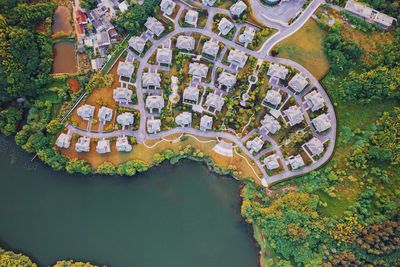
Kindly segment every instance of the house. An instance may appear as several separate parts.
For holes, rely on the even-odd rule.
[[[233,67],[234,68],[243,68],[247,61],[248,57],[245,53],[239,50],[233,49],[235,50],[231,50],[228,56],[228,61]]]
[[[247,5],[242,1],[238,1],[229,8],[230,11],[233,16],[240,17],[247,9]]]
[[[153,110],[155,109],[159,110],[158,111],[159,114],[164,106],[165,106],[164,99],[162,96],[158,95],[154,95],[152,96],[148,96],[146,99],[146,108],[148,108],[151,114],[152,112],[153,114]]]
[[[345,10],[346,10],[367,20],[370,22],[373,22],[377,24],[383,28],[386,29],[393,25],[397,20],[396,19],[378,11],[367,6],[363,4],[352,0],[348,0],[345,6]]]
[[[93,70],[97,70],[102,68],[104,64],[105,63],[103,58],[99,57],[98,58],[92,59],[91,62],[91,66]]]
[[[177,43],[176,47],[179,49],[191,51],[194,50],[195,46],[195,40],[194,38],[190,36],[180,35],[177,39]]]
[[[193,78],[201,80],[202,78],[206,78],[208,73],[208,66],[204,64],[195,62],[196,63],[190,63],[189,66],[189,74],[193,76]]]
[[[236,75],[231,74],[227,72],[224,71],[219,75],[218,80],[219,86],[220,88],[224,87],[228,91],[235,86],[235,85],[237,81]]]
[[[220,112],[224,104],[224,100],[221,96],[214,93],[209,93],[206,99],[205,105],[208,109],[212,108],[216,111]]]
[[[271,63],[269,67],[267,73],[267,75],[271,77],[269,83],[273,85],[275,85],[279,83],[279,80],[285,80],[288,73],[288,69],[285,67],[278,64]]]
[[[215,4],[216,0],[202,0],[202,2],[204,5],[213,6]]]
[[[203,115],[201,118],[200,123],[200,130],[203,131],[210,130],[212,129],[213,119],[212,117],[207,115]]]
[[[55,144],[60,148],[69,148],[70,144],[71,144],[71,140],[72,136],[68,134],[62,133],[58,136],[58,137]]]
[[[97,153],[102,154],[109,153],[111,152],[110,145],[110,140],[104,139],[102,139],[97,142],[96,151]]]
[[[96,42],[98,47],[105,47],[111,45],[111,42],[110,37],[108,33],[104,31],[100,32],[97,32],[96,35]]]
[[[130,102],[131,102],[131,98],[133,93],[132,90],[125,88],[119,87],[113,90],[113,99],[120,104],[126,104]]]
[[[274,170],[279,168],[280,166],[279,161],[278,163],[278,158],[275,153],[263,159],[264,164],[267,168],[269,170]]]
[[[248,149],[249,149],[251,153],[257,153],[261,150],[264,145],[264,141],[258,136],[251,140],[246,143],[247,150]]]
[[[272,134],[274,134],[281,129],[281,125],[280,124],[275,118],[268,114],[266,114],[261,122],[262,125],[260,129],[264,130],[264,129],[271,133]]]
[[[117,116],[117,123],[124,127],[127,126],[132,125],[134,121],[134,116],[133,114],[128,112],[125,112]]]
[[[107,107],[103,106],[99,109],[98,117],[99,121],[103,123],[108,122],[106,121],[111,121],[113,114],[113,110]]]
[[[158,119],[151,118],[147,120],[147,132],[151,134],[153,134],[159,132],[160,132],[161,126],[161,121],[162,120]]]
[[[157,36],[160,36],[165,30],[165,28],[162,23],[155,18],[153,17],[149,17],[146,22],[145,25],[145,26],[148,30],[148,31]]]
[[[78,140],[75,145],[75,150],[78,152],[89,152],[90,150],[90,138],[85,136],[80,136]]]
[[[304,97],[305,100],[308,107],[310,107],[312,112],[319,110],[325,106],[325,102],[323,97],[322,96],[318,91],[314,90],[315,91],[312,91]]]
[[[246,28],[242,34],[240,35],[239,36],[239,41],[240,43],[244,43],[246,46],[251,43],[252,43],[256,32],[254,28],[250,27],[246,27]]]
[[[175,118],[175,122],[178,126],[182,127],[186,127],[191,125],[192,121],[192,114],[189,112],[182,112]]]
[[[159,64],[163,64],[170,65],[172,62],[172,50],[168,48],[158,48],[157,50],[157,54],[156,59]]]
[[[196,27],[197,25],[198,17],[199,13],[196,11],[192,10],[188,10],[185,16],[185,22]]]
[[[224,17],[223,17],[219,23],[218,25],[218,29],[221,35],[226,35],[234,28],[234,24]]]
[[[143,52],[146,44],[146,40],[140,37],[136,36],[132,37],[131,37],[128,42],[129,46],[130,47],[134,50],[140,54]]]
[[[148,73],[143,73],[142,78],[142,86],[148,89],[150,88],[148,87],[159,88],[161,84],[161,78],[160,74],[156,72],[157,73],[146,72]]]
[[[125,136],[121,136],[117,138],[116,144],[116,148],[118,152],[130,152],[132,149],[132,145],[130,145],[127,137]]]
[[[122,76],[130,79],[132,77],[135,68],[133,64],[129,62],[126,62],[120,61],[118,67],[117,72],[119,76]]]
[[[307,78],[301,73],[297,73],[289,82],[288,84],[290,88],[294,90],[297,93],[299,93],[303,91],[304,89],[308,84]]]
[[[90,105],[84,104],[77,109],[77,113],[81,118],[85,120],[89,120],[93,117],[95,109],[95,107]]]
[[[284,115],[286,115],[288,122],[290,126],[294,126],[301,123],[303,120],[304,119],[303,114],[301,110],[298,106],[294,105],[290,107],[287,110],[283,111]]]
[[[125,1],[123,1],[119,3],[118,6],[118,7],[121,12],[122,13],[126,12],[128,10],[129,6],[127,2]]]
[[[175,8],[176,4],[174,1],[170,0],[162,0],[160,4],[160,8],[164,15],[167,16],[171,16]]]
[[[220,48],[218,42],[219,41],[208,40],[210,41],[206,41],[203,46],[202,51],[203,54],[206,54],[215,58],[216,57],[218,53]]]
[[[331,121],[328,116],[327,114],[322,114],[315,118],[311,121],[315,128],[318,132],[323,132],[331,128]]]
[[[199,89],[196,87],[190,86],[184,90],[183,95],[183,102],[187,102],[197,104],[199,99]]]
[[[318,138],[314,137],[311,140],[304,144],[311,153],[313,157],[316,156],[320,155],[324,150],[324,146],[323,144]]]
[[[297,154],[299,155],[289,157],[288,160],[289,163],[293,171],[294,170],[299,169],[305,165],[304,161],[300,154]]]
[[[278,91],[274,90],[268,90],[264,99],[263,100],[263,104],[265,107],[268,103],[276,107],[280,104],[282,100],[282,96]]]

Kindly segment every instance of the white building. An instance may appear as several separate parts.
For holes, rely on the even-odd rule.
[[[228,56],[228,62],[235,68],[243,68],[247,61],[248,57],[245,53],[239,50],[233,49],[235,50],[231,50]]]
[[[158,48],[157,50],[157,54],[156,59],[159,64],[162,64],[171,65],[172,61],[172,50],[168,48]]]
[[[316,156],[320,155],[324,150],[324,146],[323,144],[318,138],[314,137],[311,140],[306,143],[305,144],[305,145],[311,153],[313,157]]]
[[[126,104],[130,102],[131,102],[131,98],[133,93],[130,89],[119,87],[113,90],[113,99],[120,104],[122,103]]]
[[[78,152],[89,152],[90,150],[90,138],[85,136],[80,136],[78,140],[75,145],[75,150]]]
[[[58,136],[58,137],[56,141],[56,145],[60,148],[69,148],[71,143],[71,140],[72,136],[68,134],[62,133]]]
[[[289,124],[290,126],[294,126],[301,123],[303,120],[304,119],[303,114],[301,110],[298,106],[294,105],[282,112],[286,115]]]
[[[162,96],[158,95],[154,95],[152,96],[148,96],[146,99],[146,108],[148,108],[150,112],[152,114],[155,109],[159,111],[158,112],[159,114],[164,106],[165,106],[164,99]]]
[[[128,42],[130,47],[134,50],[140,54],[143,52],[146,44],[146,40],[140,37],[136,36],[132,37],[131,37]]]
[[[190,86],[184,90],[183,95],[183,102],[186,102],[198,104],[199,96],[199,89],[196,87]]]
[[[265,97],[263,101],[263,105],[266,105],[268,103],[276,107],[280,104],[282,100],[282,96],[278,91],[274,90],[268,90]]]
[[[248,149],[249,149],[251,153],[257,153],[261,150],[264,145],[264,141],[258,136],[251,140],[246,143],[247,150]]]
[[[242,34],[240,35],[239,36],[239,41],[240,43],[244,43],[246,46],[251,43],[252,43],[256,32],[254,28],[250,27],[246,27],[246,28]]]
[[[213,6],[215,4],[216,0],[202,0],[202,2],[204,5]]]
[[[201,118],[200,123],[200,130],[203,131],[210,130],[212,129],[213,119],[212,117],[207,115],[203,115]]]
[[[240,17],[247,9],[247,5],[242,1],[238,1],[229,8],[231,9],[229,9],[233,16],[235,16]]]
[[[304,98],[306,102],[307,106],[311,108],[311,111],[315,112],[315,111],[319,110],[325,106],[325,102],[321,94],[315,90],[313,91],[312,91],[304,97]]]
[[[132,145],[130,145],[127,137],[125,136],[121,136],[117,138],[116,144],[116,148],[118,152],[130,152],[132,149]]]
[[[278,84],[279,82],[279,80],[285,80],[288,73],[288,69],[285,67],[278,64],[271,63],[268,69],[267,74],[269,77],[270,75],[270,84]]]
[[[161,121],[160,119],[156,119],[152,118],[147,120],[147,132],[151,134],[153,134],[159,132],[160,132],[161,126]]]
[[[279,161],[278,163],[278,158],[275,153],[263,159],[264,164],[267,168],[269,170],[274,170],[279,168],[280,166]]]
[[[142,78],[142,83],[143,87],[149,89],[150,87],[155,88],[159,88],[161,85],[161,78],[160,74],[156,72],[157,73],[146,72],[148,73],[143,73]]]
[[[102,154],[109,153],[111,152],[110,145],[110,140],[104,139],[102,139],[97,142],[96,151],[97,153]]]
[[[203,46],[202,51],[203,54],[206,54],[215,58],[216,57],[218,53],[220,48],[217,40],[216,42],[215,42],[211,40],[207,41],[206,41]]]
[[[224,17],[223,17],[219,23],[218,25],[218,29],[221,35],[226,35],[234,28],[234,24]]]
[[[176,4],[174,1],[170,0],[162,0],[160,4],[160,8],[164,15],[167,16],[171,16],[175,8]]]
[[[119,63],[117,72],[119,76],[122,76],[130,79],[132,77],[135,68],[133,64],[129,62],[124,62],[120,61]]]
[[[206,99],[205,105],[208,109],[212,108],[216,111],[220,112],[221,111],[224,104],[224,100],[221,96],[214,93],[209,93]]]
[[[264,129],[268,131],[269,133],[274,134],[281,129],[281,125],[280,124],[275,118],[270,115],[266,114],[261,122],[262,125],[260,129]]]
[[[311,121],[315,128],[318,132],[323,132],[331,128],[331,121],[328,116],[327,114],[322,114],[315,118]]]
[[[303,91],[304,89],[308,84],[308,82],[305,76],[301,73],[297,73],[289,82],[288,84],[290,88],[294,90],[297,93],[299,93]]]
[[[206,78],[208,73],[208,66],[204,64],[195,62],[189,64],[189,74],[193,76],[193,78],[202,79],[202,78]]]
[[[93,117],[95,109],[95,107],[90,105],[84,104],[77,109],[77,113],[81,118],[85,120],[89,120]]]
[[[235,85],[237,81],[236,75],[234,75],[230,73],[224,71],[219,75],[218,80],[219,86],[220,88],[225,87],[227,90],[228,91],[235,86]]]
[[[103,123],[108,122],[106,121],[111,121],[113,114],[113,110],[107,107],[103,106],[99,109],[98,117],[99,121]]]
[[[185,22],[196,27],[197,25],[198,17],[199,13],[196,11],[192,10],[188,10],[188,11],[185,16]]]
[[[128,112],[125,112],[117,116],[117,124],[118,122],[121,126],[125,127],[133,124],[134,120],[134,116],[133,114]]]
[[[177,43],[176,47],[179,49],[191,51],[194,50],[195,46],[195,40],[194,38],[190,36],[180,35],[177,39]]]
[[[157,35],[155,36],[160,36],[165,30],[165,28],[162,23],[153,17],[149,17],[146,22],[145,25],[145,26],[151,33]]]
[[[188,112],[182,112],[175,118],[175,122],[178,126],[183,127],[187,127],[191,125],[192,121],[192,114]]]
[[[290,165],[293,170],[295,170],[301,168],[305,165],[304,161],[300,154],[297,154],[299,155],[289,157],[288,160]]]

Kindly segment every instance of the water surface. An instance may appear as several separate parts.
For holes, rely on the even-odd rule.
[[[77,66],[76,57],[75,44],[70,42],[64,41],[66,42],[60,42],[55,44],[53,48],[53,73],[57,74],[58,73],[67,73],[72,74],[77,72]]]
[[[54,13],[53,17],[52,28],[52,33],[62,32],[69,33],[72,31],[72,26],[70,21],[71,17],[70,12],[68,8],[64,6],[58,6]]]

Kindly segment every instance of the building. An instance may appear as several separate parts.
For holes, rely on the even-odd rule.
[[[110,37],[108,33],[104,31],[101,31],[96,33],[96,42],[98,47],[106,47],[110,45],[111,45],[111,41]]]
[[[348,0],[345,6],[345,10],[362,17],[372,23],[376,23],[377,24],[383,28],[386,29],[393,25],[397,20],[396,19],[378,11],[367,6],[363,4],[352,0]]]
[[[304,144],[311,153],[313,157],[316,156],[320,155],[324,150],[324,146],[323,144],[318,138],[314,137],[311,140]]]
[[[311,121],[315,128],[318,132],[323,132],[331,128],[331,121],[328,116],[327,114],[322,114],[315,118]]]
[[[132,149],[132,145],[130,145],[127,137],[125,136],[121,136],[117,138],[116,144],[116,148],[118,152],[130,152]]]
[[[171,65],[172,61],[172,50],[168,48],[158,48],[157,50],[157,54],[156,59],[159,64],[162,64]]]
[[[203,131],[210,130],[212,129],[213,119],[212,117],[207,115],[203,115],[201,118],[200,123],[200,130]]]
[[[218,29],[221,35],[226,35],[234,28],[234,24],[224,17],[223,17],[219,23],[218,25]]]
[[[72,136],[68,134],[62,133],[58,136],[58,137],[55,144],[60,148],[69,148],[71,143],[71,140]]]
[[[150,87],[155,88],[159,88],[161,85],[161,78],[160,74],[156,72],[157,73],[146,72],[148,73],[143,73],[142,78],[142,83],[143,87],[149,89]]]
[[[278,158],[275,153],[263,159],[264,164],[268,170],[274,170],[279,168],[280,166],[279,161],[278,163]]]
[[[247,150],[248,149],[249,149],[251,153],[257,153],[262,149],[264,145],[264,141],[258,136],[251,140],[246,143]]]
[[[269,83],[273,85],[275,85],[279,83],[279,80],[285,80],[288,73],[288,69],[285,67],[278,64],[271,63],[268,69],[267,74],[269,77],[270,75],[270,79]]]
[[[318,91],[314,90],[315,91],[312,91],[304,97],[305,100],[308,107],[310,107],[313,112],[317,111],[324,107],[325,106],[325,102],[322,96]]]
[[[276,107],[280,104],[282,100],[282,96],[278,91],[274,90],[268,90],[264,99],[263,100],[263,104],[265,107],[268,103],[275,107]]]
[[[119,63],[117,72],[119,76],[122,76],[130,79],[132,77],[135,68],[133,64],[129,62],[124,62],[120,61]]]
[[[131,37],[128,42],[130,47],[134,50],[140,54],[143,52],[146,44],[146,40],[140,37],[136,36],[132,37]]]
[[[189,24],[194,26],[195,28],[197,25],[198,17],[199,13],[196,11],[192,10],[188,10],[185,16],[185,22]]]
[[[84,104],[77,109],[77,113],[81,118],[85,120],[89,120],[93,117],[95,109],[95,107],[90,105]]]
[[[210,56],[214,58],[217,56],[220,48],[218,42],[219,41],[217,41],[210,40],[205,42],[202,49],[202,53]]]
[[[161,121],[162,120],[158,119],[151,118],[147,120],[147,132],[151,134],[156,134],[154,133],[160,132],[161,126]]]
[[[103,123],[108,122],[106,121],[111,121],[113,114],[113,110],[104,106],[102,106],[99,110],[98,117],[99,121]]]
[[[175,118],[175,122],[178,126],[183,127],[187,127],[191,125],[192,121],[192,114],[188,112],[182,112]]]
[[[119,87],[113,90],[113,99],[120,104],[126,104],[130,102],[131,102],[131,98],[133,93],[132,90],[125,88]]]
[[[269,133],[274,134],[281,129],[281,125],[280,124],[275,118],[270,115],[266,114],[261,122],[262,125],[260,129],[263,130],[267,130]]]
[[[294,170],[301,168],[305,165],[304,161],[300,154],[297,154],[299,155],[289,157],[288,160],[289,163],[293,171]]]
[[[242,34],[240,35],[239,36],[239,42],[243,43],[247,46],[248,44],[252,43],[256,32],[254,28],[250,27],[246,27],[246,28]]]
[[[247,9],[247,5],[242,1],[238,1],[229,8],[230,11],[233,16],[240,17]]]
[[[176,4],[174,1],[170,0],[162,0],[160,4],[160,8],[164,15],[167,16],[171,16],[175,8]]]
[[[239,50],[233,49],[235,50],[231,50],[228,56],[228,61],[235,69],[238,68],[243,68],[247,61],[248,57],[245,53]]]
[[[194,50],[195,46],[195,40],[194,38],[190,36],[180,35],[177,39],[177,43],[176,47],[179,49],[191,51]]]
[[[110,140],[104,139],[102,139],[97,142],[96,151],[97,153],[102,154],[109,153],[111,152],[110,145]]]
[[[202,0],[202,2],[204,5],[213,6],[215,4],[216,0]]]
[[[225,88],[227,92],[228,91],[235,86],[235,85],[237,81],[236,75],[231,74],[227,72],[223,71],[219,76],[218,79],[219,87],[221,88]]]
[[[208,73],[208,66],[204,64],[195,62],[196,63],[190,63],[189,66],[189,74],[193,76],[193,78],[201,80],[202,78],[206,78]]]
[[[303,120],[304,119],[303,114],[301,110],[298,106],[294,105],[290,107],[287,110],[283,111],[284,115],[286,115],[288,122],[290,126],[294,126],[301,123]]]
[[[213,111],[217,111],[219,112],[221,111],[224,104],[224,100],[221,96],[214,93],[209,93],[206,99],[205,106],[209,109],[211,108],[215,110]]]
[[[190,103],[198,104],[199,96],[199,89],[196,87],[190,86],[184,90],[183,95],[183,102]]]
[[[149,17],[146,22],[145,25],[149,32],[157,36],[160,36],[165,30],[165,28],[162,23],[155,18],[153,17]]]
[[[78,140],[75,145],[75,150],[78,152],[89,152],[90,150],[90,138],[85,136],[80,136]]]
[[[125,127],[133,124],[134,120],[134,116],[133,114],[128,112],[125,112],[117,116],[117,124],[118,122],[121,126]]]
[[[307,78],[301,73],[297,73],[289,82],[288,84],[290,88],[294,90],[297,93],[301,93],[308,84]]]
[[[152,96],[148,96],[146,99],[146,108],[148,108],[151,114],[152,112],[153,114],[154,109],[157,109],[159,114],[164,106],[165,106],[164,99],[162,96],[158,95],[154,95]]]
[[[103,58],[99,57],[98,58],[92,59],[91,62],[91,66],[93,70],[97,70],[102,68],[104,66],[104,62],[105,63]]]

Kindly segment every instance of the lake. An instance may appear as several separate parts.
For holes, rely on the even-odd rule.
[[[251,229],[240,216],[240,184],[231,178],[219,176],[209,172],[207,168],[199,163],[185,161],[176,166],[166,164],[132,178],[117,177],[69,175],[62,172],[55,172],[37,161],[30,163],[31,157],[15,145],[13,139],[0,137],[0,165],[2,172],[0,180],[0,247],[25,253],[42,266],[50,265],[59,259],[74,259],[88,261],[101,265],[106,264],[113,267],[128,266],[152,267],[156,266],[225,267],[250,267],[258,265],[258,253]]]

